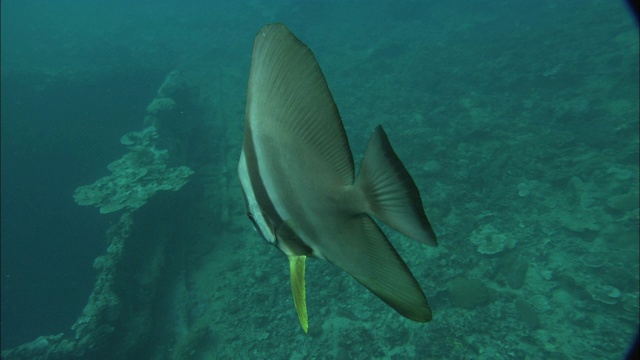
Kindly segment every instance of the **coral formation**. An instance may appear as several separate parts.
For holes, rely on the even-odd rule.
[[[477,251],[482,254],[490,255],[499,253],[506,249],[510,249],[515,246],[516,242],[514,238],[498,232],[493,225],[487,224],[476,230],[471,234],[470,239],[473,244],[477,245]]]
[[[608,263],[608,257],[606,253],[602,252],[590,252],[584,254],[579,257],[579,260],[586,266],[592,268],[599,268],[603,266]]]
[[[100,208],[100,213],[109,213],[124,209],[134,210],[145,204],[150,197],[160,190],[167,190],[176,191],[185,185],[193,171],[185,166],[168,168],[167,163],[169,158],[168,151],[157,149],[155,142],[158,137],[154,127],[150,126],[142,131],[125,134],[121,139],[121,143],[127,146],[131,151],[119,159],[109,164],[108,168],[113,174],[102,178],[92,184],[78,187],[74,194],[74,200],[80,205],[93,205]]]
[[[162,112],[166,112],[174,110],[176,108],[176,104],[174,100],[170,98],[166,97],[157,97],[147,106],[146,111],[150,114],[155,115]]]
[[[622,295],[619,289],[609,285],[595,284],[589,284],[586,289],[593,299],[600,302],[611,305],[616,304],[621,296]]]

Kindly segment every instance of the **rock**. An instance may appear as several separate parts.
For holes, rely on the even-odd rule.
[[[570,231],[579,233],[587,231],[600,231],[600,225],[596,221],[597,215],[590,211],[585,210],[581,212],[560,214],[558,219],[561,225]]]
[[[511,262],[510,261],[506,273],[506,281],[509,287],[513,289],[519,289],[523,287],[525,282],[529,266],[528,262],[522,261],[521,259],[517,259]]]
[[[537,313],[535,309],[531,304],[526,301],[518,298],[515,302],[516,313],[519,319],[528,325],[531,329],[535,329],[539,328],[540,323],[539,322],[539,318]]]
[[[531,190],[529,184],[525,182],[524,182],[517,184],[518,191],[518,195],[521,197],[525,197],[529,195]]]
[[[432,174],[440,172],[442,168],[438,161],[433,160],[429,160],[431,161],[427,161],[423,167],[423,170],[427,173]]]
[[[634,175],[637,176],[637,168],[636,170],[632,170],[632,169],[620,166],[614,165],[615,166],[611,166],[607,171],[607,174],[611,175],[618,181],[626,181],[634,177]]]
[[[468,279],[462,276],[458,276],[448,282],[448,292],[455,306],[456,306],[468,309],[473,309],[483,305],[487,304],[493,300],[495,292],[479,280],[475,279]]]
[[[610,197],[607,201],[607,204],[611,209],[622,213],[633,210],[638,209],[639,205],[638,204],[639,196],[637,192],[632,192],[624,194]]]

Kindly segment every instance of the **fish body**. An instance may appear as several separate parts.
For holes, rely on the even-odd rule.
[[[417,186],[395,153],[382,127],[378,126],[371,136],[357,176],[345,129],[323,74],[311,50],[280,23],[263,26],[257,35],[254,44],[246,105],[244,141],[238,171],[248,215],[257,230],[267,242],[275,246],[289,257],[294,302],[305,333],[308,327],[304,281],[305,257],[315,257],[332,263],[345,271],[405,317],[422,323],[431,320],[431,310],[417,281],[373,219],[374,217],[407,236],[427,245],[437,246],[436,236],[426,216]]]

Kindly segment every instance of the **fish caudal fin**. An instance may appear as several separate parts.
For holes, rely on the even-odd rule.
[[[377,126],[369,141],[355,184],[363,193],[366,199],[366,212],[375,217],[406,236],[422,243],[433,246],[437,245],[436,236],[425,214],[419,191],[414,181],[394,151],[382,126]]]
[[[308,319],[306,303],[305,276],[305,265],[306,255],[299,256],[289,255],[291,286],[295,305],[300,323],[305,333],[308,333]]]

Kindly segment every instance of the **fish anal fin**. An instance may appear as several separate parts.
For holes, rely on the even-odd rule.
[[[349,246],[344,246],[339,249],[329,248],[324,252],[328,260],[348,273],[368,289],[402,315],[414,321],[421,322],[427,322],[431,320],[432,314],[426,298],[413,274],[374,221],[368,215],[364,214],[348,221],[340,226],[342,235],[340,238]]]

